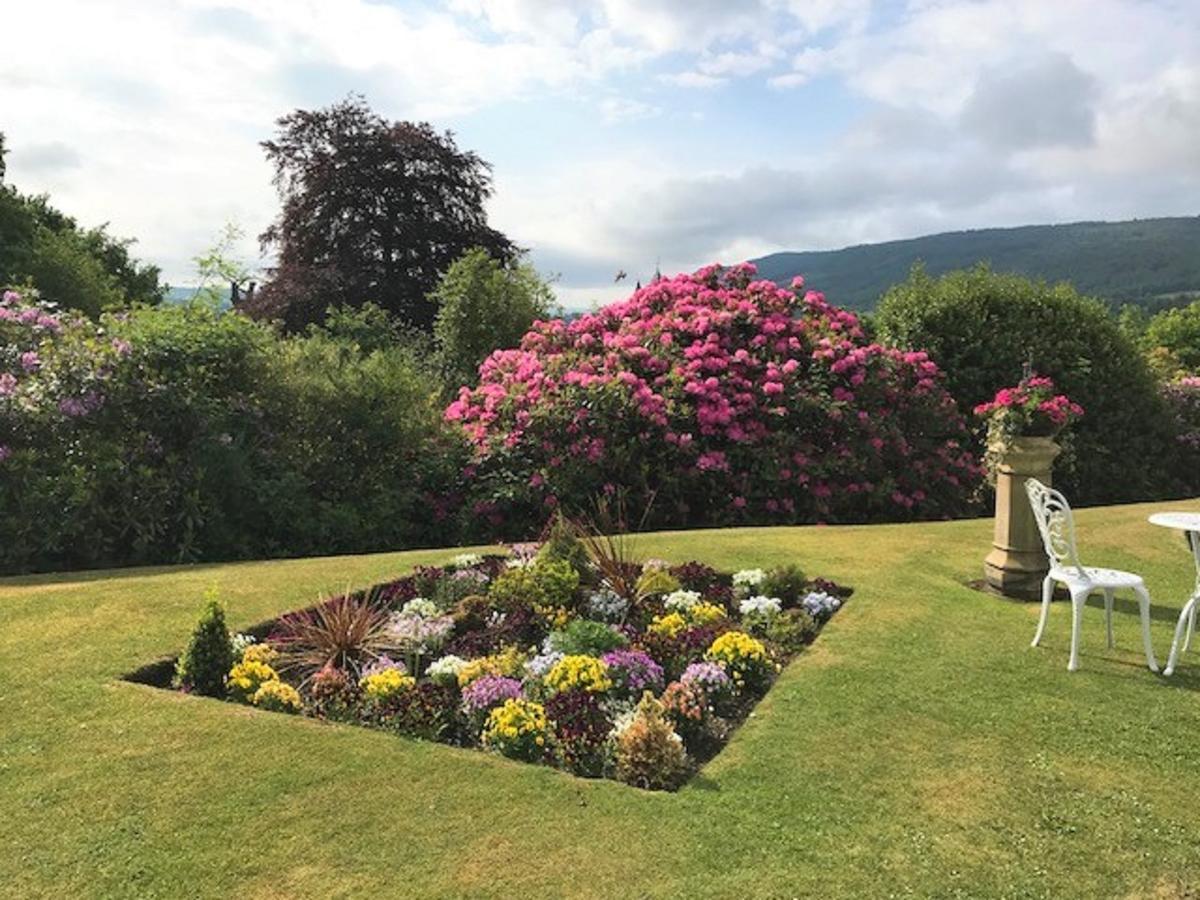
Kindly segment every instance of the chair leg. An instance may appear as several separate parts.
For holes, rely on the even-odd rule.
[[[1042,604],[1040,616],[1036,631],[1031,646],[1037,647],[1043,635],[1047,621],[1054,588],[1054,583],[1052,578],[1048,574],[1043,581],[1042,592]]]
[[[1084,586],[1071,589],[1072,617],[1072,629],[1070,653],[1068,671],[1076,671],[1079,667],[1079,651],[1082,613],[1089,591]]]
[[[1194,605],[1189,619],[1189,623],[1183,647],[1181,651],[1185,653],[1190,650],[1193,636],[1195,631],[1197,618],[1197,613],[1200,608],[1200,604]]]
[[[1172,675],[1176,666],[1183,639],[1192,616],[1196,609],[1197,600],[1200,595],[1193,595],[1181,612],[1176,628],[1170,653],[1164,674],[1168,676]]]
[[[1111,650],[1115,645],[1113,626],[1114,589],[1107,587],[1104,591],[1104,595],[1106,619],[1107,647]]]
[[[1150,630],[1150,594],[1143,584],[1138,584],[1134,589],[1139,601],[1140,612],[1144,649],[1148,667],[1153,672],[1157,673],[1159,669],[1152,645]]]

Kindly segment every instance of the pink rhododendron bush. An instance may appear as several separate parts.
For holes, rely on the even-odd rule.
[[[962,513],[981,472],[966,445],[967,427],[941,382],[941,373],[924,353],[892,350],[868,340],[856,315],[829,305],[821,294],[754,279],[753,265],[713,266],[653,283],[620,302],[568,324],[561,321],[538,322],[516,350],[497,351],[481,366],[479,387],[462,391],[445,416],[461,425],[475,449],[476,460],[466,473],[477,489],[476,514],[504,533],[524,531],[544,520],[549,507],[584,508],[597,496],[621,493],[636,514],[648,509],[649,523],[686,525],[761,522],[855,521],[942,517]]]

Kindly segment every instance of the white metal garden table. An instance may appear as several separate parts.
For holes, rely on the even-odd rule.
[[[1174,671],[1179,655],[1189,649],[1196,626],[1198,603],[1200,599],[1200,513],[1186,512],[1153,513],[1149,518],[1150,523],[1160,526],[1185,532],[1196,568],[1196,581],[1191,595],[1181,611],[1164,675],[1170,676]]]

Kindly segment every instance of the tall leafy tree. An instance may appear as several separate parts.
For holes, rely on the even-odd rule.
[[[548,318],[556,309],[552,289],[528,262],[503,266],[480,248],[473,248],[451,266],[432,295],[438,309],[433,332],[438,343],[441,367],[448,388],[454,390],[463,385],[475,385],[479,364],[495,350],[516,347],[535,319]]]
[[[451,132],[439,133],[426,123],[390,122],[371,111],[363,97],[353,95],[341,102],[320,110],[298,110],[278,120],[278,135],[262,145],[275,169],[274,182],[283,205],[279,217],[261,236],[264,247],[277,250],[277,268],[246,309],[254,315],[279,319],[292,331],[319,320],[330,305],[353,306],[374,303],[420,329],[431,329],[436,308],[427,296],[453,261],[471,247],[480,246],[496,259],[509,260],[518,251],[502,233],[488,226],[484,206],[492,190],[490,166],[474,153],[458,149]]]

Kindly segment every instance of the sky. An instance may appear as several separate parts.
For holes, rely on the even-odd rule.
[[[263,266],[256,238],[279,207],[259,142],[272,136],[276,119],[294,109],[324,106],[357,92],[387,118],[429,121],[493,164],[495,193],[489,204],[490,222],[526,248],[568,308],[584,308],[625,295],[635,279],[761,256],[779,250],[825,249],[967,228],[1200,213],[1200,0],[436,0],[0,0],[0,125],[10,150],[7,180],[26,192],[48,192],[56,205],[88,226],[106,222],[178,286],[195,280],[192,258],[213,244],[227,221],[244,229],[239,256]]]

